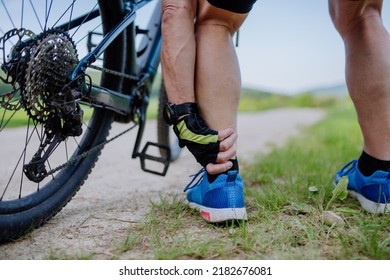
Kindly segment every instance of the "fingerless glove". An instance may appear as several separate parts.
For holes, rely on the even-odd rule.
[[[195,158],[203,167],[210,163],[215,163],[219,152],[220,141],[218,141],[218,132],[209,128],[206,123],[200,115],[196,112],[190,114],[185,116],[176,123],[173,128],[175,133],[179,140],[179,144],[182,149],[185,145],[194,156]]]

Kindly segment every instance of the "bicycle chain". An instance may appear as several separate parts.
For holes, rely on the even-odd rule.
[[[104,146],[122,136],[133,129],[137,126],[136,122],[134,125],[115,136],[103,142],[89,150],[83,153],[59,166],[49,171],[45,176],[46,177],[47,177],[62,169],[72,165],[73,164],[74,164],[78,161],[90,155],[103,149]]]
[[[133,81],[139,81],[139,78],[137,76],[124,73],[123,73],[113,70],[101,67],[94,65],[89,65],[88,67],[99,71],[114,75],[128,79],[132,80]]]

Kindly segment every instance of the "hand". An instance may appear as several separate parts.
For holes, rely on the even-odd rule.
[[[215,163],[210,163],[206,165],[206,171],[212,175],[221,173],[225,172],[231,168],[233,164],[228,160],[236,156],[237,149],[236,151],[237,146],[236,143],[238,136],[234,129],[228,128],[218,132],[218,141],[220,141],[220,150],[217,156]]]

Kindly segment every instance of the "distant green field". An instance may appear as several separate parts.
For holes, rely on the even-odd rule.
[[[15,112],[13,111],[5,111],[4,109],[0,108],[0,128],[7,127],[7,128],[23,126],[28,124],[28,116],[26,112],[22,109],[19,110]],[[92,109],[89,107],[82,105],[82,109],[84,113],[84,121],[85,121],[89,120],[92,114]]]
[[[333,96],[327,96],[326,94],[322,94],[321,96],[308,92],[292,96],[268,92],[252,89],[244,88],[242,91],[239,107],[239,112],[247,112],[260,111],[284,107],[325,107],[333,105],[338,100]],[[22,109],[17,112],[4,112],[4,109],[0,108],[0,119],[4,126],[4,120],[10,119],[6,127],[14,127],[24,125],[26,125],[28,121],[27,115]],[[158,96],[161,83],[160,73],[157,75],[156,81],[153,85],[147,115],[147,119],[154,119],[157,117],[158,103]],[[100,76],[99,72],[93,71],[88,72],[88,73],[96,83],[100,82]],[[84,115],[84,120],[88,120],[93,110],[83,105]],[[0,82],[0,95],[10,91],[11,87]]]
[[[337,99],[333,96],[329,96],[325,95],[317,96],[311,93],[312,92],[307,92],[291,96],[281,94],[265,92],[260,91],[251,89],[247,89],[243,88],[241,98],[239,106],[239,112],[260,111],[284,107],[327,107],[332,105],[336,103]]]

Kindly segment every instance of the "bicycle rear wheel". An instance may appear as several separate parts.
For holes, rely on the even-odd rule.
[[[62,209],[71,199],[83,183],[92,169],[100,153],[100,149],[90,150],[105,141],[114,117],[111,111],[80,105],[77,99],[71,101],[68,109],[73,110],[74,121],[82,117],[82,109],[90,122],[80,121],[77,125],[72,121],[64,120],[57,116],[64,112],[58,112],[53,104],[58,101],[58,93],[65,85],[67,74],[77,62],[78,56],[84,56],[93,45],[88,35],[100,36],[108,31],[123,15],[123,0],[63,0],[53,1],[2,1],[4,7],[0,12],[2,23],[0,31],[0,152],[0,243],[12,240],[42,225]],[[104,53],[102,59],[97,61],[98,66],[120,72],[124,71],[125,35],[118,37]],[[122,83],[121,78],[104,73],[88,72],[90,79],[107,88],[119,91]],[[90,21],[82,20],[77,23],[71,20],[84,15],[97,17]],[[65,139],[58,139],[58,126],[64,130],[68,129]],[[60,102],[67,103],[62,98]],[[55,28],[61,26],[61,30]]]

